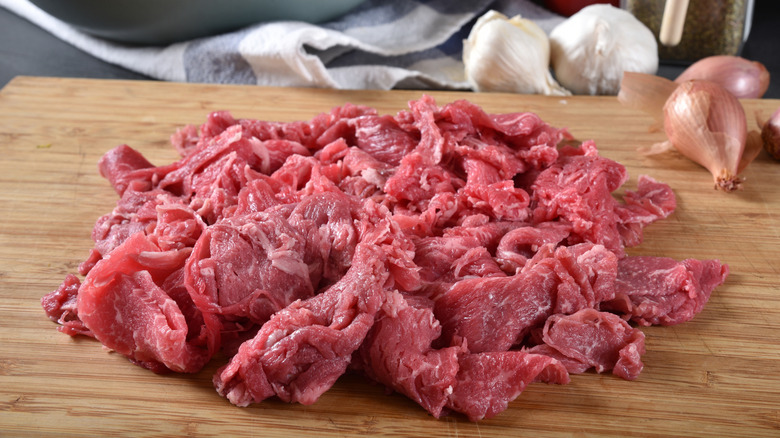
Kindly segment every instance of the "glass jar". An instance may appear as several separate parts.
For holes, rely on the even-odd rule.
[[[659,37],[664,9],[668,0],[621,0],[621,7],[630,12],[648,27],[657,38],[660,60],[684,63],[691,63],[708,56],[721,55],[738,55],[749,33],[752,19],[753,0],[689,0],[682,31],[682,36],[678,44],[670,46],[661,43]]]

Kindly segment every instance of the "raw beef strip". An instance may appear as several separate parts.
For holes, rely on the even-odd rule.
[[[617,205],[615,211],[618,218],[618,228],[625,247],[638,246],[642,241],[643,229],[646,225],[669,216],[676,208],[676,199],[674,193],[668,185],[656,181],[645,175],[639,175],[636,191],[627,191],[623,198],[625,205]]]
[[[460,191],[463,201],[463,205],[476,212],[483,213],[496,220],[501,221],[505,220],[512,221],[525,221],[531,215],[528,207],[530,200],[528,193],[520,188],[516,188],[511,180],[488,184],[473,184],[469,183]]]
[[[347,194],[363,199],[371,198],[378,202],[382,202],[384,195],[382,189],[385,185],[389,176],[393,170],[390,166],[372,157],[372,156],[358,148],[352,147],[347,149],[341,161],[341,165],[345,173],[336,184]]]
[[[560,362],[548,356],[529,354],[523,351],[472,354],[468,354],[464,346],[454,345],[438,349],[431,346],[438,340],[442,329],[423,299],[395,293],[390,295],[384,305],[374,326],[356,355],[354,366],[360,369],[371,378],[407,396],[422,406],[437,419],[450,409],[466,414],[473,421],[493,416],[506,409],[507,405],[521,393],[529,383],[540,380],[552,383],[566,384],[569,380],[566,369]]]
[[[193,247],[207,226],[200,216],[188,206],[180,202],[162,202],[156,206],[157,218],[153,231],[149,236],[152,241],[164,251],[168,250],[189,248]],[[161,196],[160,198],[167,199]]]
[[[268,211],[229,218],[208,227],[195,245],[191,256],[186,263],[185,282],[197,306],[206,314],[216,314],[227,320],[251,322],[257,324],[264,324],[270,316],[296,300],[310,297],[314,292],[307,260],[305,237],[281,216]]]
[[[249,167],[248,162],[234,153],[230,153],[213,162],[192,176],[192,187],[193,191],[189,205],[194,210],[201,216],[206,223],[212,224],[224,217],[231,216],[236,208],[239,193],[242,187],[246,186],[248,180],[246,171]]]
[[[351,122],[355,130],[355,145],[381,162],[396,166],[400,163],[402,157],[414,149],[419,139],[401,128],[392,116],[367,115],[355,118]]]
[[[108,180],[117,193],[121,196],[128,188],[138,192],[153,189],[153,181],[157,181],[169,172],[178,167],[178,163],[173,163],[167,166],[155,167],[139,152],[127,145],[122,144],[104,154],[98,162],[98,168],[101,175]]]
[[[95,244],[88,259],[79,266],[79,273],[86,275],[96,262],[108,254],[132,235],[138,233],[155,236],[155,242],[165,250],[192,246],[205,226],[201,219],[179,198],[159,189],[141,192],[130,189],[124,192],[112,212],[103,216],[97,220],[91,236]]]
[[[556,157],[555,148],[562,140],[572,137],[566,130],[553,127],[544,122],[537,114],[530,112],[491,114],[492,128],[504,135],[502,139],[506,144],[519,152],[524,159],[535,167],[547,167],[552,164]]]
[[[198,147],[198,149],[202,149],[212,138],[220,134],[230,127],[240,123],[227,111],[215,111],[208,114],[206,121],[199,127],[199,133],[200,137]]]
[[[536,224],[557,220],[571,224],[572,232],[567,243],[589,242],[602,244],[622,258],[626,246],[641,244],[643,227],[672,213],[677,206],[671,187],[644,176],[639,177],[637,192],[628,191],[624,197],[625,205],[620,204],[611,195],[626,181],[628,176],[624,167],[618,163],[599,156],[594,142],[584,142],[580,148],[563,147],[558,161],[538,175],[532,185],[532,197],[533,219]]]
[[[58,330],[71,336],[82,335],[94,337],[91,332],[78,317],[77,301],[79,288],[81,284],[77,276],[72,274],[68,274],[58,289],[42,297],[41,302],[43,308],[48,317],[53,321],[59,324]]]
[[[546,320],[543,332],[544,346],[531,348],[531,352],[550,355],[559,359],[566,365],[570,373],[580,373],[592,367],[599,373],[611,370],[613,374],[628,380],[636,379],[643,368],[641,357],[645,352],[644,335],[639,329],[633,328],[625,321],[615,314],[599,311],[588,307],[570,315],[555,314]]]
[[[196,327],[191,326],[184,316],[198,313],[186,295],[181,293],[181,269],[190,249],[162,251],[141,233],[137,233],[113,250],[110,256],[99,261],[86,277],[78,291],[78,316],[99,341],[109,348],[127,357],[133,362],[157,372],[170,370],[178,372],[198,372],[211,357],[218,347],[217,333],[205,322]],[[168,290],[174,290],[175,296],[170,296]]]
[[[186,125],[176,130],[176,132],[170,136],[170,140],[171,144],[182,157],[187,155],[197,149],[200,138],[200,135],[198,127],[193,125]]]
[[[619,263],[615,299],[603,304],[603,309],[620,313],[641,325],[673,325],[688,321],[701,311],[715,288],[723,283],[728,276],[729,268],[717,260],[705,260],[687,259],[680,262],[670,258],[645,256],[634,256],[621,259]]]
[[[287,157],[294,154],[304,156],[309,154],[308,150],[301,145],[293,142],[262,142],[253,137],[247,136],[239,125],[233,125],[211,139],[201,147],[181,159],[178,167],[165,175],[159,182],[157,186],[174,194],[188,198],[196,192],[199,185],[210,185],[214,178],[218,178],[220,174],[208,168],[215,166],[219,169],[222,165],[222,160],[227,156],[234,156],[233,160],[237,159],[259,172],[268,174],[280,167]]]
[[[618,267],[618,258],[603,246],[586,243],[564,247],[558,247],[555,251],[554,255],[559,264],[556,273],[562,281],[557,291],[554,313],[570,314],[585,308],[598,308],[601,302],[613,299],[615,295],[615,284]]]
[[[527,223],[506,221],[491,221],[486,215],[473,215],[462,218],[459,225],[450,227],[443,230],[442,234],[444,237],[465,236],[473,237],[479,242],[479,246],[486,248],[491,254],[497,254],[497,249],[501,241],[507,233],[516,228],[527,225]]]
[[[218,370],[214,378],[215,387],[219,393],[238,406],[246,406],[275,395],[284,401],[312,404],[347,370],[353,352],[360,346],[372,325],[385,296],[382,286],[386,280],[387,273],[382,254],[374,247],[364,245],[357,249],[353,264],[342,279],[324,292],[304,301],[298,300],[277,313],[264,325],[253,339],[244,343],[229,363]]]
[[[357,218],[360,204],[350,197],[339,191],[331,191],[311,195],[297,204],[288,219],[291,226],[303,234],[305,241],[305,261],[312,277],[312,283],[317,289],[321,280],[331,285],[341,278],[350,266],[357,243],[358,237],[354,222]]]
[[[378,160],[366,152],[356,147],[350,147],[342,138],[327,145],[316,153],[315,157],[323,167],[323,173],[340,189],[347,194],[361,199],[374,198],[376,202],[381,202],[385,196],[382,190],[388,177],[393,172],[393,167]]]
[[[434,316],[429,305],[420,304],[420,298],[409,297],[395,292],[389,294],[372,328],[356,354],[355,366],[363,371],[369,378],[383,384],[387,387],[403,394],[419,404],[435,417],[441,416],[455,385],[458,368],[458,357],[466,351],[459,345],[436,349],[431,345],[441,335],[441,326]]]
[[[420,99],[408,102],[409,110],[413,118],[413,125],[419,134],[419,141],[412,152],[406,156],[414,155],[420,158],[422,164],[429,166],[439,165],[448,153],[453,145],[446,141],[442,131],[437,124],[437,119],[440,116],[438,107],[433,98],[425,96]]]
[[[293,155],[286,160],[284,164],[271,175],[271,179],[285,186],[290,194],[290,200],[294,196],[298,202],[305,194],[303,191],[310,182],[318,175],[322,175],[322,163],[314,157],[306,157],[297,155]]]
[[[235,125],[240,125],[249,137],[253,137],[262,141],[279,139],[292,141],[300,144],[311,150],[316,150],[335,139],[350,134],[349,121],[360,116],[376,114],[376,109],[347,103],[342,106],[334,108],[329,112],[319,114],[309,121],[277,122],[248,119],[235,119],[228,111],[219,111],[210,114],[206,122],[199,129],[201,137],[201,142],[209,140]]]
[[[167,202],[183,204],[179,198],[172,196],[161,190],[139,192],[128,190],[123,195],[112,212],[99,218],[92,232],[92,238],[95,243],[94,248],[103,256],[108,254],[132,235],[139,232],[151,234],[155,227],[158,216],[157,206]]]
[[[293,196],[289,193],[285,194],[283,192],[289,187],[276,180],[264,175],[256,175],[247,182],[246,186],[242,187],[237,197],[236,204],[236,208],[232,214],[238,216],[264,211],[269,208],[284,203]]]
[[[400,202],[404,206],[408,204],[409,208],[419,213],[425,210],[428,202],[437,194],[446,193],[454,193],[458,187],[463,185],[463,181],[459,180],[454,174],[444,167],[436,164],[429,163],[430,159],[419,153],[413,152],[403,158],[401,163],[396,169],[395,173],[387,181],[383,189],[395,202]]]
[[[385,287],[410,292],[419,290],[421,286],[419,267],[413,262],[415,250],[414,244],[398,225],[388,208],[369,199],[362,202],[359,219],[355,224],[358,231],[358,241],[362,244],[380,248],[385,259],[385,264],[389,274]]]
[[[435,316],[442,324],[445,342],[460,338],[466,339],[469,351],[476,353],[490,351],[505,351],[521,340],[522,336],[534,326],[541,325],[553,310],[556,289],[561,281],[555,274],[555,259],[549,259],[535,265],[533,269],[521,274],[508,277],[468,278],[455,283],[435,298]]]
[[[454,150],[455,154],[461,156],[461,165],[468,178],[468,183],[490,184],[502,181],[511,180],[516,175],[525,171],[527,167],[526,163],[517,157],[516,152],[504,144],[488,144],[481,140],[470,138],[466,138]]]
[[[541,327],[550,314],[562,312],[572,313],[584,308],[596,306],[602,298],[614,296],[613,285],[617,267],[616,257],[601,245],[581,244],[571,248],[565,247],[554,248],[553,244],[547,244],[518,274],[509,277],[469,278],[456,282],[435,296],[435,313],[443,327],[444,340],[460,337],[466,339],[470,352],[504,351],[519,343],[534,327]]]
[[[394,219],[407,234],[419,237],[423,237],[442,234],[448,227],[454,224],[453,220],[458,220],[463,210],[457,195],[451,190],[434,194],[427,204],[423,203],[425,208],[421,212],[413,206],[405,206],[394,204],[394,200],[390,198],[382,204],[392,206]]]
[[[501,239],[496,250],[496,260],[504,271],[509,274],[517,272],[526,264],[527,260],[533,257],[541,246],[551,243],[556,245],[568,237],[570,228],[568,224],[555,222],[546,222],[536,226],[520,226],[507,232]]]
[[[618,189],[628,178],[625,168],[620,164],[598,155],[595,145],[591,142],[585,142],[580,149],[568,148],[562,149],[560,158],[554,165],[541,172],[533,184],[533,219],[536,224],[556,220],[561,220],[572,225],[569,243],[589,242],[601,244],[622,257],[624,251],[614,212],[617,202],[612,196],[612,192]]]
[[[490,276],[503,276],[503,273],[491,256],[475,237],[469,236],[461,236],[437,237],[433,236],[414,240],[416,250],[414,261],[416,265],[420,267],[420,276],[423,281],[432,282],[436,281],[447,282],[453,282],[471,276],[485,277]]]
[[[466,100],[456,100],[437,109],[434,105],[428,108],[434,112],[439,127],[449,135],[462,142],[468,137],[477,138],[488,144],[504,144],[510,147],[529,167],[548,166],[558,157],[555,147],[561,140],[571,136],[564,130],[555,128],[542,121],[538,115],[528,112],[523,112],[500,114],[487,114],[477,105]]]
[[[505,351],[464,355],[460,357],[456,384],[452,393],[448,398],[447,407],[455,411],[466,414],[472,422],[492,417],[505,410],[510,402],[519,396],[529,383],[540,381],[548,383],[563,384],[569,383],[569,376],[563,364],[552,357],[521,351]]]
[[[462,204],[466,207],[487,215],[493,219],[519,221],[526,220],[530,213],[528,209],[530,198],[527,192],[521,188],[515,187],[512,177],[524,169],[525,163],[515,158],[510,149],[505,146],[501,150],[494,146],[477,145],[480,149],[463,146],[456,147],[455,151],[466,156],[461,160],[463,169],[466,175],[466,184],[460,192]]]
[[[354,129],[352,125],[353,120],[365,116],[374,116],[378,114],[374,108],[347,103],[340,107],[333,108],[330,112],[318,114],[310,122],[301,124],[302,126],[298,129],[306,136],[300,142],[312,150],[319,149],[337,139],[341,138],[352,139],[354,136]],[[288,126],[284,138],[292,137]],[[291,123],[285,124],[287,126],[296,124],[295,122]],[[300,134],[295,133],[293,137]],[[306,138],[312,139],[308,142]]]

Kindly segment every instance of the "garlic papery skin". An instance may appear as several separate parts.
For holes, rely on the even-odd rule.
[[[545,32],[533,21],[517,16],[510,18],[494,10],[490,10],[478,19],[464,43],[463,52],[463,60],[466,78],[475,91],[507,92],[527,94],[537,94],[567,96],[571,94],[555,81],[549,69],[550,55],[549,40]]]
[[[692,64],[676,78],[675,82],[680,83],[694,79],[707,80],[718,84],[726,89],[738,98],[761,98],[766,92],[769,86],[770,74],[764,65],[759,62],[751,61],[741,57],[726,55],[718,55],[704,58]]]
[[[667,101],[664,107],[664,129],[669,141],[681,154],[703,166],[713,175],[716,189],[728,192],[739,189],[742,181],[737,175],[740,169],[745,167],[747,163],[740,165],[747,140],[747,124],[744,110],[737,98],[720,86],[712,82],[700,80],[694,80],[681,83]]]
[[[574,94],[589,95],[615,95],[619,92],[623,72],[633,72],[655,74],[658,68],[658,47],[655,37],[649,29],[629,12],[607,4],[594,4],[584,8],[554,28],[550,35],[551,55],[551,63],[557,80]]]

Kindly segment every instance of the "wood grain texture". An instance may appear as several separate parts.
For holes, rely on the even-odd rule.
[[[625,164],[632,178],[624,188],[632,189],[641,173],[670,184],[678,196],[678,210],[669,218],[646,229],[645,242],[629,253],[682,258],[717,258],[730,265],[732,274],[694,321],[672,327],[645,327],[647,351],[644,370],[636,382],[594,373],[573,376],[569,386],[533,384],[498,417],[475,424],[458,415],[436,420],[412,402],[354,375],[345,376],[313,406],[287,404],[274,399],[246,408],[237,408],[218,395],[211,384],[212,373],[226,359],[217,357],[198,375],[156,375],[102,349],[98,342],[59,334],[40,308],[40,297],[57,287],[67,273],[72,273],[91,247],[90,233],[96,219],[113,208],[117,196],[95,168],[98,158],[120,142],[130,144],[159,166],[177,158],[167,139],[179,126],[202,123],[211,110],[230,110],[234,116],[279,121],[305,120],[346,102],[368,105],[390,114],[406,108],[406,102],[421,96],[417,91],[344,91],[19,77],[0,91],[0,391],[0,436],[358,436],[367,435],[448,437],[481,436],[778,436],[780,428],[780,164],[762,153],[746,172],[745,189],[732,195],[714,191],[709,173],[680,156],[641,158],[634,149],[663,139],[663,133],[649,131],[650,118],[622,108],[613,97],[550,98],[540,96],[431,92],[439,104],[466,97],[490,112],[534,111],[553,126],[567,127],[577,139],[594,139],[603,155]],[[768,114],[780,105],[778,100],[743,100],[750,121],[756,109]]]

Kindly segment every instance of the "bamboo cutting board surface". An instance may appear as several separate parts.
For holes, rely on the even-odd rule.
[[[635,189],[637,176],[645,173],[672,186],[678,198],[678,209],[672,216],[647,228],[644,243],[629,253],[682,258],[717,258],[731,266],[731,276],[694,320],[675,327],[646,327],[645,369],[635,382],[591,372],[573,376],[568,386],[533,384],[499,416],[475,424],[458,415],[435,419],[414,403],[352,374],[345,376],[313,406],[291,405],[274,399],[246,408],[234,407],[214,391],[210,377],[225,358],[218,358],[197,375],[156,375],[102,349],[97,341],[60,334],[39,305],[41,296],[57,288],[67,273],[74,273],[91,248],[90,233],[96,219],[113,208],[117,196],[96,170],[97,159],[106,151],[123,142],[139,150],[155,165],[167,164],[177,158],[167,139],[179,126],[202,123],[211,110],[230,110],[236,117],[283,121],[304,120],[347,102],[377,107],[381,113],[395,114],[422,93],[415,91],[346,91],[18,77],[0,92],[0,436],[356,436],[371,435],[440,437],[493,436],[777,436],[780,430],[780,164],[762,153],[747,171],[744,191],[728,194],[713,190],[709,173],[680,156],[648,159],[635,153],[635,147],[663,140],[663,133],[649,131],[650,118],[622,108],[613,97],[575,97],[563,99],[540,96],[431,92],[439,104],[466,97],[490,112],[534,111],[553,126],[566,127],[580,140],[594,139],[603,155],[627,165],[631,178],[624,188]],[[778,100],[744,100],[750,126],[756,109],[768,115],[780,105]]]

